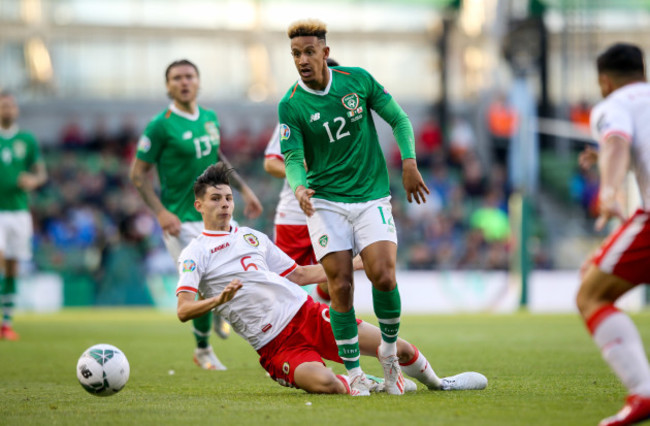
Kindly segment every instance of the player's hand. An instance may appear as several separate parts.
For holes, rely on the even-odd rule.
[[[356,255],[353,259],[353,270],[360,270],[364,269],[364,266],[363,261],[360,255]]]
[[[157,219],[163,231],[164,232],[175,237],[180,236],[181,227],[181,223],[179,219],[176,215],[165,209],[163,209],[157,214]]]
[[[590,169],[592,166],[598,162],[598,157],[599,155],[597,150],[591,146],[587,146],[583,151],[581,151],[578,157],[578,163],[581,169],[586,170]]]
[[[296,188],[295,196],[298,201],[301,208],[306,215],[310,217],[314,214],[315,210],[311,201],[311,197],[316,193],[313,189],[308,189],[301,185]]]
[[[217,297],[217,306],[221,305],[233,299],[235,295],[242,286],[242,282],[238,279],[233,279],[224,289]]]
[[[244,214],[248,219],[254,219],[260,216],[263,211],[263,207],[259,200],[256,196],[252,191],[249,190],[242,193],[242,197],[245,203]]]
[[[609,221],[611,218],[618,218],[623,222],[625,219],[622,210],[616,198],[616,192],[611,188],[601,188],[599,195],[599,215],[595,223],[595,231],[601,231]]]
[[[23,172],[18,175],[17,184],[19,188],[25,191],[31,191],[35,189],[39,186],[40,182],[37,176],[31,173]]]
[[[410,204],[414,198],[417,204],[426,203],[425,191],[429,195],[431,193],[425,184],[420,173],[417,168],[417,164],[415,159],[405,159],[403,162],[403,172],[402,177],[404,189],[406,190],[407,199]]]

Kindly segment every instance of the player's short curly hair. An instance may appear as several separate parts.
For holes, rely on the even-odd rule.
[[[229,177],[233,170],[227,166],[222,162],[218,162],[218,163],[210,165],[196,180],[193,187],[195,198],[202,198],[205,194],[208,186],[216,187],[218,185],[230,185]]]
[[[314,36],[321,40],[326,41],[327,28],[326,24],[319,20],[315,19],[307,19],[303,20],[300,20],[293,23],[289,26],[287,33],[289,38],[292,39],[296,37],[305,36]]]
[[[169,79],[169,74],[172,68],[179,66],[187,65],[193,67],[195,70],[198,77],[199,75],[199,71],[197,66],[192,62],[186,59],[180,59],[170,63],[166,69],[165,74],[165,79],[168,83]]]

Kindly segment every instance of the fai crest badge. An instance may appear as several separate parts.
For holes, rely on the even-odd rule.
[[[343,97],[341,100],[345,108],[349,110],[353,111],[357,109],[359,105],[359,98],[357,94],[356,93],[352,93]]]
[[[196,263],[192,260],[188,259],[183,262],[183,272],[193,272],[196,268]]]
[[[327,235],[323,235],[318,239],[319,243],[322,247],[326,247],[328,243],[328,237]]]
[[[215,122],[211,121],[205,123],[205,129],[208,134],[213,141],[220,141],[220,135],[218,127],[217,127]]]
[[[258,247],[259,245],[259,241],[257,237],[254,234],[250,233],[248,234],[246,234],[243,236],[246,242],[250,245],[254,247]]]

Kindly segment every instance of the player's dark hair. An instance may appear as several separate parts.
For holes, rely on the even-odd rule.
[[[195,198],[202,198],[205,194],[208,186],[216,187],[218,185],[230,185],[229,177],[233,170],[234,169],[228,167],[222,162],[218,162],[218,163],[210,165],[196,180],[193,187]]]
[[[635,45],[626,43],[615,43],[597,57],[597,67],[598,73],[608,73],[618,77],[623,77],[627,78],[634,77],[644,77],[645,73],[645,68],[644,64],[643,53],[639,47]]]
[[[326,62],[329,67],[338,66],[339,66],[339,63],[335,60],[331,58],[328,57],[326,61]]]
[[[186,59],[180,59],[182,60],[177,60],[168,65],[165,72],[165,77],[166,81],[169,81],[169,74],[172,68],[179,66],[188,65],[194,68],[197,74],[197,76],[199,76],[199,72],[198,68],[195,64],[190,61]]]
[[[321,21],[314,19],[308,19],[306,20],[302,20],[292,23],[288,29],[287,33],[289,38],[292,39],[296,37],[307,36],[314,36],[326,43],[326,37],[327,29],[326,24]]]

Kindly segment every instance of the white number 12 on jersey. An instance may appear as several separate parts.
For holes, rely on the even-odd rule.
[[[336,122],[340,122],[340,125],[336,133],[336,140],[339,140],[345,137],[350,136],[350,131],[343,132],[344,126],[345,128],[346,120],[342,117],[337,117],[332,121]],[[329,122],[324,122],[323,126],[326,130],[329,138],[329,142],[331,143],[335,142],[329,127]]]

